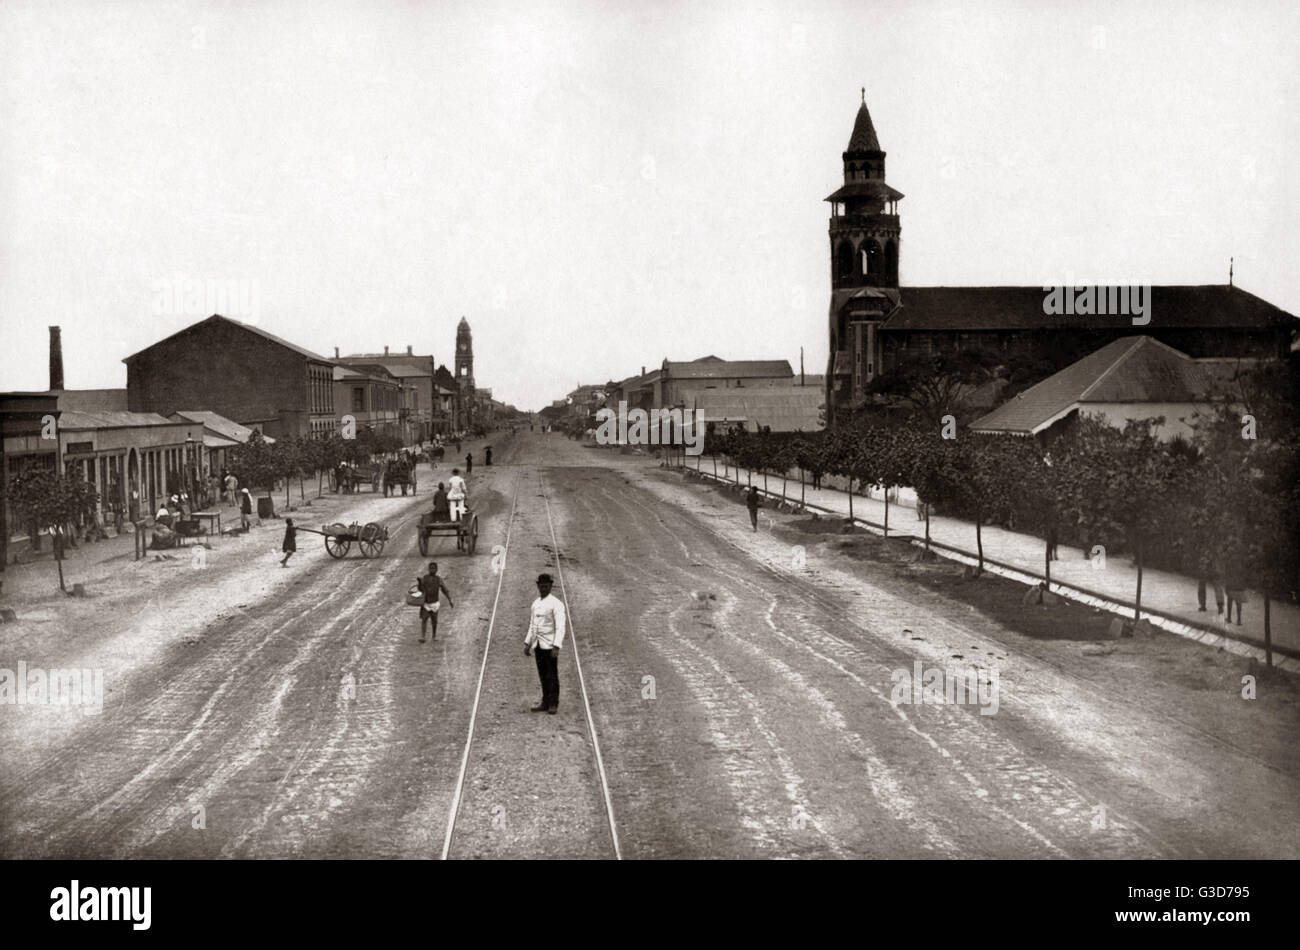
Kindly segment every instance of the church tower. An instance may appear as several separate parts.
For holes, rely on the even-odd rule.
[[[467,320],[462,316],[457,328],[454,364],[457,387],[461,409],[461,428],[468,428],[475,422],[475,387],[473,363],[472,334]]]
[[[865,388],[882,371],[878,327],[898,304],[900,227],[897,205],[903,195],[885,183],[885,152],[881,149],[865,99],[865,88],[847,148],[842,155],[844,184],[824,200],[831,204],[829,235],[831,263],[830,360],[827,376],[827,423],[832,422],[837,408],[860,405],[865,398]]]

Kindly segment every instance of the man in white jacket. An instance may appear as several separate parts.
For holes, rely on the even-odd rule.
[[[559,694],[558,671],[558,654],[567,630],[567,619],[564,603],[550,593],[553,585],[551,575],[542,572],[537,580],[539,597],[532,602],[530,624],[525,639],[525,656],[530,655],[536,645],[536,661],[543,694],[541,703],[531,708],[533,712],[557,713]]]
[[[459,470],[454,468],[448,483],[447,497],[450,504],[451,516],[453,521],[460,521],[466,508],[467,500],[467,486],[464,478],[460,477]]]

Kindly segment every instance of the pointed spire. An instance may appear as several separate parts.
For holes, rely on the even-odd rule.
[[[865,101],[865,86],[862,90],[862,102],[856,117],[851,137],[846,151],[852,152],[859,151],[866,151],[877,152],[882,151]]]

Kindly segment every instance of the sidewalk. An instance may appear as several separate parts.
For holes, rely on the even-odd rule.
[[[1168,571],[1143,568],[1142,608],[1165,613],[1190,626],[1262,646],[1264,641],[1263,596],[1259,591],[1248,590],[1242,610],[1242,624],[1225,625],[1217,615],[1212,587],[1207,594],[1207,612],[1197,611],[1197,581]],[[1082,550],[1062,544],[1050,569],[1054,588],[1058,581],[1083,589],[1099,598],[1131,604],[1136,594],[1137,572],[1128,556],[1105,558],[1104,567],[1095,566]],[[1045,543],[1038,537],[987,525],[981,530],[985,560],[991,559],[1042,579]],[[1272,645],[1300,652],[1300,607],[1274,599],[1269,607]],[[974,524],[953,518],[931,515],[930,538],[975,559],[976,541]],[[914,493],[904,488],[901,503],[889,502],[889,535],[906,534],[924,538],[924,522],[916,518]],[[814,490],[805,483],[804,496],[806,502],[848,518],[849,500],[843,488],[829,487],[833,479],[823,477],[821,490]],[[882,492],[876,489],[871,497],[854,492],[853,517],[878,527],[883,524],[885,509]],[[716,474],[745,485],[747,471],[726,466],[719,459]],[[706,475],[713,475],[713,461],[699,456],[688,465]],[[798,477],[787,481],[786,497],[798,503],[801,496]],[[781,497],[781,478],[767,475],[767,496]],[[763,491],[763,476],[752,474],[753,484]],[[1275,652],[1275,664],[1282,658]]]
[[[15,607],[59,595],[58,570],[53,561],[51,538],[42,537],[41,552],[30,554],[27,538],[10,547],[10,562],[0,576],[4,587],[0,595],[0,607]],[[135,534],[128,523],[117,537],[91,542],[78,542],[77,547],[65,549],[63,572],[69,592],[75,582],[93,586],[97,578],[103,578],[114,569],[107,564],[115,560],[128,565],[135,561]],[[190,549],[199,539],[215,547],[231,543],[230,529],[240,526],[239,508],[223,502],[206,510],[220,511],[223,536],[206,533],[198,539],[185,538],[174,548],[158,550],[149,547],[153,522],[151,518],[144,530],[146,548],[145,558],[166,555],[176,558],[191,558]],[[283,531],[284,497],[282,492],[274,499],[281,520],[264,520],[262,528],[274,528]],[[314,484],[306,494],[306,501],[314,501],[323,508],[331,495],[327,488],[322,501],[315,500]],[[295,484],[290,502],[296,507],[301,504]],[[19,545],[24,553],[21,563],[12,560]],[[250,518],[251,531],[258,532],[257,517],[255,513]]]

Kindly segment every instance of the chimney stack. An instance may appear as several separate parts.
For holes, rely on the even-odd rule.
[[[64,390],[64,374],[61,344],[61,329],[57,326],[50,326],[49,363],[49,390]]]
[[[340,356],[339,352],[339,348],[340,347],[336,346],[334,347],[335,353],[335,359],[338,359]]]
[[[384,347],[384,356],[388,356],[389,354],[389,348],[386,344]]]
[[[644,376],[646,372],[646,369],[644,365],[642,365],[641,370],[641,375]]]
[[[413,355],[412,345],[408,344],[406,348],[407,354],[409,356]]]

